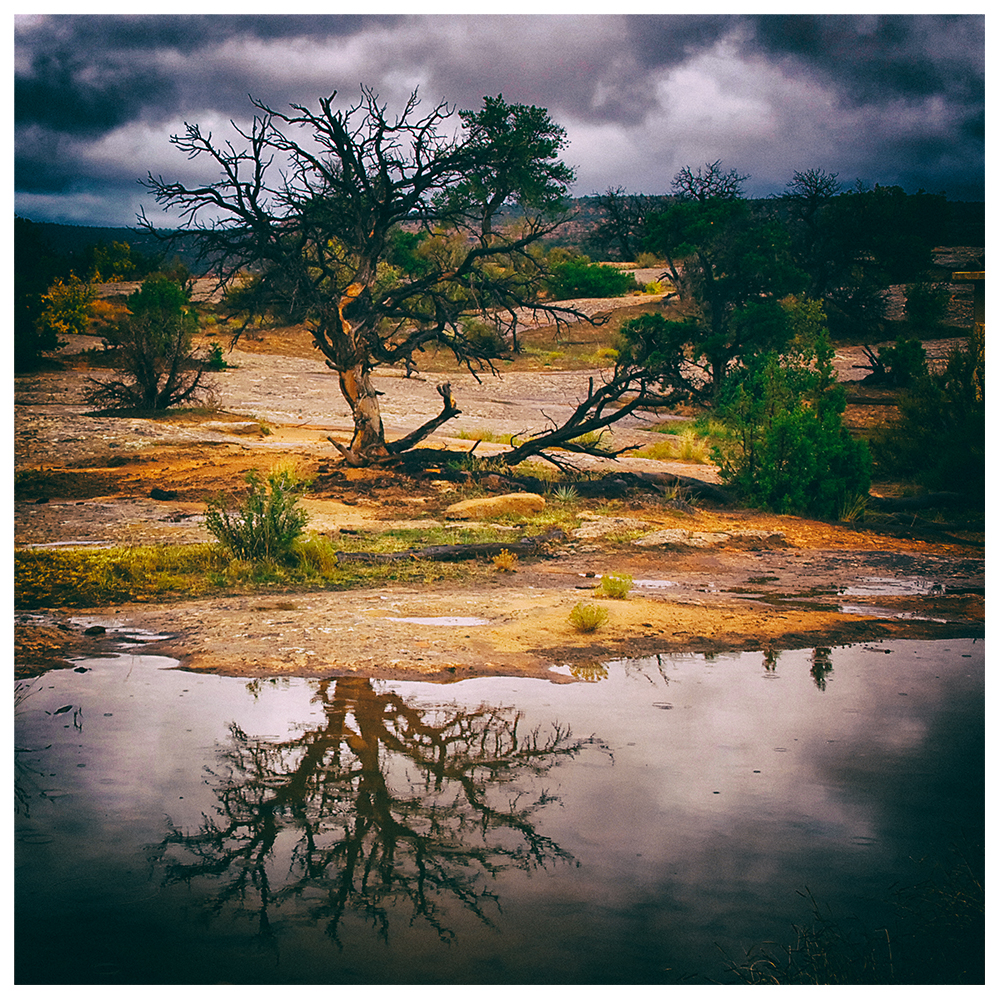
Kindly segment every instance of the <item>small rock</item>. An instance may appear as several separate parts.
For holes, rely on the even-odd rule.
[[[102,635],[106,633],[106,627],[99,625],[93,625],[84,630],[84,634],[90,636]]]
[[[155,500],[167,501],[176,499],[178,495],[176,491],[170,490],[165,490],[158,488],[153,488],[150,492],[149,496]]]
[[[691,532],[683,529],[662,529],[650,533],[641,538],[633,540],[633,544],[642,547],[649,547],[673,545],[690,545]]]
[[[571,533],[574,538],[595,538],[618,532],[637,531],[644,530],[650,527],[649,522],[638,519],[619,517],[604,517],[600,518],[589,518],[587,523],[576,529]]]
[[[449,506],[445,512],[449,516],[460,519],[475,519],[490,518],[506,514],[526,514],[540,512],[546,505],[544,498],[536,494],[524,493],[516,493],[497,496],[472,499],[458,502]]]
[[[216,421],[211,421],[201,425],[202,429],[227,434],[248,434],[259,433],[261,429],[260,424],[255,421],[236,421],[232,422]]]

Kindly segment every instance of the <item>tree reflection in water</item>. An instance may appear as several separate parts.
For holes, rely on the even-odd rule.
[[[558,861],[572,862],[572,856],[533,827],[533,812],[554,798],[536,784],[554,765],[589,745],[604,747],[597,739],[573,739],[570,729],[553,724],[547,732],[522,728],[522,714],[508,708],[413,707],[392,690],[379,690],[365,677],[322,681],[313,700],[324,707],[325,723],[286,739],[253,738],[233,723],[230,742],[218,750],[221,767],[209,771],[217,800],[214,815],[205,816],[198,832],[186,832],[169,823],[170,834],[152,851],[166,884],[210,880],[205,903],[215,914],[232,904],[257,920],[259,935],[269,937],[271,912],[293,898],[307,908],[310,920],[326,922],[326,932],[339,946],[341,922],[348,911],[358,912],[388,941],[390,909],[403,902],[413,909],[410,921],[425,920],[445,942],[455,935],[445,924],[452,899],[487,924],[499,901],[489,888],[490,880],[506,869],[532,870]]]
[[[828,676],[833,672],[832,657],[832,649],[825,647],[818,647],[813,649],[810,659],[810,672],[817,687],[821,692],[826,690]]]

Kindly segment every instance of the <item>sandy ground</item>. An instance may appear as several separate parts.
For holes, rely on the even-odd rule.
[[[447,680],[486,673],[566,677],[552,670],[566,663],[671,652],[804,647],[879,641],[895,636],[982,635],[984,575],[982,538],[909,537],[695,503],[681,510],[649,496],[582,508],[581,533],[477,585],[384,586],[371,590],[235,596],[70,611],[57,608],[17,615],[16,666],[23,674],[101,649],[143,649],[175,657],[188,669],[257,676],[363,674]],[[87,416],[81,392],[92,372],[82,365],[17,378],[15,544],[45,545],[205,541],[204,500],[241,482],[245,469],[292,457],[317,478],[307,502],[311,529],[331,535],[363,527],[444,523],[446,506],[458,498],[452,483],[432,480],[402,481],[340,467],[327,435],[349,440],[350,421],[331,374],[316,358],[241,351],[229,355],[233,368],[217,375],[216,400],[224,414],[160,421]],[[461,429],[521,432],[561,418],[597,373],[535,371],[479,381],[466,373],[448,375],[464,415],[430,440],[431,445],[469,449],[473,442],[452,437]],[[380,379],[389,436],[404,434],[439,409],[434,376],[408,379],[390,374]],[[665,471],[718,482],[712,466],[623,458],[613,467],[633,471]],[[627,600],[597,599],[591,591],[602,573],[627,572],[638,582]],[[567,617],[579,601],[606,606],[609,622],[593,634],[575,632]],[[674,542],[647,546],[634,543],[662,528],[714,534],[706,547]],[[615,443],[663,439],[648,429],[654,415],[641,414],[615,428]],[[630,519],[633,538],[622,543],[607,537],[614,517]],[[153,499],[153,490],[169,491],[169,499]],[[837,358],[846,374],[854,360]]]

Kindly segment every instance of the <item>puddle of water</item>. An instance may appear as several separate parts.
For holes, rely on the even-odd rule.
[[[443,616],[435,617],[389,617],[388,620],[394,622],[442,626],[474,626],[491,624],[489,619],[478,617]]]
[[[124,625],[119,622],[111,621],[105,618],[79,617],[69,617],[69,623],[85,628],[100,626],[106,628],[106,635],[125,645],[140,645],[146,643],[174,638],[174,634],[168,633],[158,633],[145,629]]]
[[[894,577],[890,578],[876,577],[865,577],[855,584],[839,590],[840,594],[846,596],[920,596],[943,595],[945,591],[944,584],[923,578]]]
[[[984,824],[984,644],[970,639],[706,657],[692,653],[562,668],[583,684],[489,677],[447,685],[348,678],[251,680],[184,673],[168,658],[127,654],[86,661],[88,672],[52,671],[17,689],[15,791],[16,969],[17,983],[639,984],[726,979],[720,947],[736,959],[754,942],[787,940],[790,925],[811,919],[800,893],[806,885],[823,906],[881,927],[891,884],[915,884],[928,874],[913,858],[942,859],[952,843],[981,844]]]
[[[665,580],[635,580],[632,584],[636,587],[652,589],[657,589],[668,588],[676,586],[676,582]]]
[[[930,621],[940,623],[947,623],[948,619],[944,618],[934,618],[896,609],[885,608],[874,605],[858,604],[845,604],[839,606],[838,610],[842,613],[849,614],[921,621]]]

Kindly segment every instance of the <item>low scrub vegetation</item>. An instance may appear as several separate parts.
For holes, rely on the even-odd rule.
[[[512,553],[507,549],[503,549],[500,553],[492,558],[492,562],[497,571],[502,572],[517,572],[518,557],[516,553]]]
[[[593,263],[586,257],[577,257],[555,264],[553,268],[554,275],[547,282],[549,293],[556,299],[620,297],[640,290],[632,274],[613,266]]]
[[[612,573],[610,574],[602,575],[600,583],[595,592],[599,596],[625,600],[633,586],[633,579],[630,575],[623,573]]]
[[[807,338],[789,345],[785,352],[767,351],[726,379],[716,414],[730,429],[729,439],[712,449],[723,479],[746,504],[783,513],[807,514],[834,520],[855,497],[869,492],[871,461],[866,442],[854,439],[841,420],[846,404],[844,390],[834,382],[832,352],[825,328],[816,325]]]
[[[513,444],[516,436],[514,434],[497,432],[484,428],[472,430],[460,430],[454,436],[463,440],[471,440],[492,443]]]
[[[984,981],[984,895],[982,878],[957,851],[947,864],[936,864],[926,880],[915,885],[894,888],[883,902],[888,918],[882,925],[873,927],[857,917],[836,916],[818,902],[808,889],[798,894],[809,902],[811,912],[809,920],[791,927],[795,941],[781,946],[769,941],[750,949],[740,961],[730,961],[728,970],[740,983],[759,985],[981,985]]]
[[[302,533],[308,517],[297,505],[308,483],[291,468],[277,468],[268,474],[265,481],[255,469],[245,474],[250,493],[236,511],[228,511],[222,499],[210,501],[206,515],[206,528],[232,557],[253,562],[258,560],[289,561],[293,554],[293,545]]]
[[[569,616],[569,622],[577,631],[587,633],[595,631],[606,623],[608,619],[608,610],[599,605],[581,603],[574,606]]]
[[[207,367],[194,358],[193,337],[199,326],[196,311],[190,304],[188,292],[178,283],[164,277],[156,277],[148,280],[127,299],[127,313],[106,336],[106,344],[115,357],[116,370],[113,376],[101,379],[91,379],[86,395],[89,403],[99,409],[118,410],[161,411],[192,399],[206,388],[202,380]]]
[[[314,588],[345,590],[401,582],[414,583],[485,578],[489,568],[483,562],[443,563],[415,559],[377,565],[354,562],[340,566],[336,551],[367,551],[377,547],[371,538],[357,537],[337,542],[315,535],[298,539],[288,560],[234,558],[218,544],[125,546],[97,549],[24,549],[15,551],[14,584],[16,608],[97,607],[128,601],[146,602],[199,597],[215,594]],[[399,552],[409,547],[405,539],[396,539],[390,550]]]
[[[899,418],[883,428],[873,438],[872,445],[879,468],[885,474],[902,476],[930,489],[943,490],[963,489],[978,498],[985,495],[985,352],[984,327],[978,326],[964,346],[952,352],[944,371],[939,374],[924,373],[915,378],[899,399]]]

